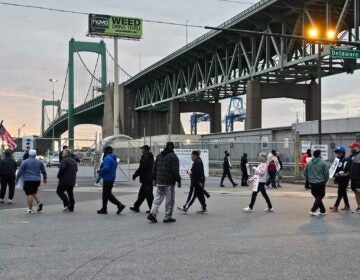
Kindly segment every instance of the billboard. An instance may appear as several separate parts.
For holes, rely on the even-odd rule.
[[[138,18],[133,18],[107,15],[89,14],[89,19],[88,23],[89,27],[88,35],[94,35],[108,37],[116,37],[123,38],[140,39],[142,36],[142,19]]]

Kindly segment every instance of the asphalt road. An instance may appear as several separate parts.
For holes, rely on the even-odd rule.
[[[247,188],[218,188],[218,179],[208,180],[208,189],[212,197],[207,201],[209,213],[205,216],[194,213],[201,208],[197,201],[188,214],[174,213],[177,222],[173,224],[162,224],[163,205],[159,214],[159,224],[150,224],[146,219],[145,211],[147,207],[143,205],[141,213],[132,213],[127,207],[121,215],[115,215],[115,206],[109,206],[109,214],[104,216],[95,214],[101,203],[99,189],[83,183],[76,190],[77,201],[75,213],[62,213],[60,201],[56,201],[55,184],[50,183],[41,193],[46,201],[44,213],[28,215],[23,212],[22,205],[14,204],[10,209],[0,205],[0,279],[42,279],[46,280],[75,279],[217,279],[359,279],[358,256],[358,246],[360,239],[360,215],[347,213],[329,213],[323,217],[310,218],[308,214],[313,200],[309,192],[303,190],[302,186],[289,185],[277,190],[269,190],[269,195],[274,205],[275,213],[264,213],[265,203],[260,194],[252,213],[244,213],[241,209],[249,204],[251,190]],[[128,207],[136,200],[138,183],[120,183],[115,189],[115,195]],[[181,206],[186,198],[187,182],[184,182],[182,189],[177,189],[176,198],[176,206]],[[324,201],[327,208],[333,204],[336,189],[329,189]],[[354,207],[354,196],[350,194],[350,202]],[[19,200],[25,199],[22,194],[17,194]],[[54,196],[54,203],[49,203]]]

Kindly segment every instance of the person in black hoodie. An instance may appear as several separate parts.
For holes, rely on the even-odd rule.
[[[77,164],[75,160],[71,156],[71,151],[67,149],[62,151],[62,161],[61,161],[57,177],[59,180],[57,188],[57,193],[60,198],[63,202],[64,207],[63,212],[73,212],[75,203],[73,191],[76,181],[76,174],[78,170]],[[68,196],[64,193],[67,192]]]
[[[223,183],[224,180],[226,176],[228,177],[230,181],[233,185],[233,187],[236,187],[238,184],[234,182],[231,175],[230,170],[232,168],[229,159],[230,153],[229,155],[228,151],[224,151],[225,157],[224,155],[223,168],[223,173],[220,184],[220,187],[225,187]]]
[[[241,161],[240,165],[242,174],[242,177],[241,186],[248,186],[247,181],[249,176],[247,170],[248,159],[247,158],[247,153],[244,153],[242,157],[241,156]]]
[[[9,186],[8,201],[9,204],[12,204],[12,200],[14,196],[15,186],[15,174],[17,169],[17,165],[15,160],[13,159],[11,155],[12,155],[11,150],[7,149],[6,151],[5,149],[5,157],[0,163],[0,170],[1,184],[0,199],[0,203],[4,203],[4,200],[7,186]]]
[[[135,212],[140,212],[139,208],[146,198],[150,210],[151,209],[153,200],[154,200],[153,192],[152,171],[154,163],[154,155],[150,152],[150,148],[147,144],[140,148],[142,149],[142,155],[140,161],[139,167],[133,175],[132,178],[134,180],[138,177],[140,177],[141,186],[138,194],[138,198],[133,207],[129,209]],[[150,213],[150,211],[145,212]]]

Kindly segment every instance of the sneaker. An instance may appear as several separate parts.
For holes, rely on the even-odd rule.
[[[29,209],[25,209],[25,213],[32,214],[34,213],[33,210],[28,208]]]
[[[222,184],[221,186],[220,184],[220,187],[224,187],[226,186]]]
[[[234,186],[232,187],[237,187],[239,185],[236,183],[232,185]]]
[[[95,183],[94,186],[99,187],[101,187],[101,184],[99,183]]]
[[[129,209],[137,213],[141,212],[140,211],[139,208],[134,207],[130,207]]]
[[[37,208],[37,212],[41,212],[43,208],[43,204],[41,203],[39,203]]]
[[[177,209],[181,211],[186,213],[188,210],[184,205],[181,209],[181,207],[177,207]]]
[[[360,214],[360,208],[356,208],[358,209],[352,210],[352,213],[355,213]]]
[[[5,203],[4,199],[0,199],[0,203],[2,204]]]
[[[8,204],[13,204],[13,203],[11,199],[8,199]]]
[[[209,193],[205,193],[206,198],[210,199],[208,198],[210,198],[210,194]]]
[[[205,209],[203,210],[198,211],[195,213],[200,214],[207,214],[207,210]]]
[[[126,206],[122,204],[119,206],[118,205],[118,209],[116,213],[118,215],[121,213]]]
[[[321,212],[318,214],[322,215],[326,215],[326,212]]]
[[[147,217],[147,219],[154,223],[157,223],[157,220],[155,216],[150,213]]]
[[[247,207],[242,209],[246,212],[250,212],[253,210],[249,207]]]
[[[147,209],[146,214],[150,214],[150,212],[152,211],[148,210]]]
[[[108,214],[106,209],[103,209],[103,208],[99,210],[98,209],[97,214]]]
[[[350,206],[345,206],[339,210],[345,211],[349,211],[350,210]]]
[[[334,205],[335,206],[331,206],[330,209],[332,212],[338,212],[338,207]]]
[[[167,218],[169,219],[165,219],[164,218],[163,223],[171,223],[176,222],[176,219],[172,218]]]
[[[316,216],[320,215],[320,212],[312,212],[312,211],[308,214],[311,216]]]
[[[266,208],[265,207],[264,212],[273,212],[274,211],[273,208]]]
[[[65,207],[64,207],[62,211],[65,212],[69,212],[69,210],[67,206]]]

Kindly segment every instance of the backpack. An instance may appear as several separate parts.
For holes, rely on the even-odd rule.
[[[270,163],[269,161],[268,167],[268,171],[272,172],[276,172],[276,166],[274,161],[273,159]]]

